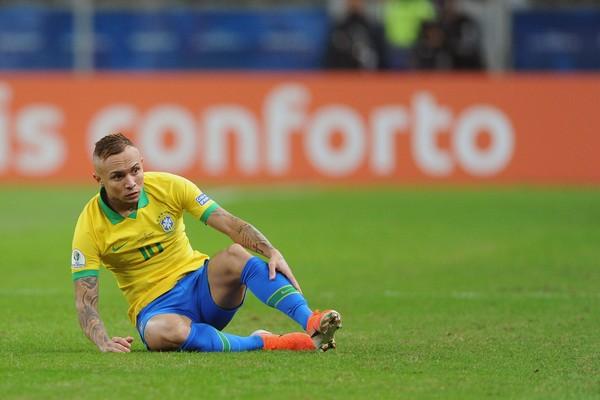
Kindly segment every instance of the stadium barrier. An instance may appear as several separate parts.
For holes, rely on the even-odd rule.
[[[199,69],[282,70],[316,69],[321,67],[329,29],[329,18],[326,7],[285,6],[281,7],[239,8],[228,6],[212,9],[174,6],[165,1],[163,7],[141,8],[96,7],[89,19],[84,14],[81,21],[71,8],[30,4],[9,6],[0,1],[0,70],[22,71],[68,70],[78,67],[76,52],[82,35],[90,35],[89,40],[94,44],[90,61],[95,70],[195,70]],[[82,22],[88,21],[90,31],[80,31]]]
[[[91,150],[95,141],[107,133],[119,131],[129,134],[142,150],[147,170],[167,170],[204,182],[225,183],[229,182],[424,183],[514,183],[587,184],[600,183],[600,111],[600,75],[530,75],[520,76],[371,74],[213,74],[103,75],[85,76],[33,74],[0,75],[0,182],[91,182]]]

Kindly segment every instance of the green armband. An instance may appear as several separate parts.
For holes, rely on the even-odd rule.
[[[76,272],[72,274],[73,281],[75,281],[82,278],[92,276],[96,276],[96,278],[99,274],[99,270],[86,270],[82,271]]]
[[[213,203],[209,208],[207,208],[201,216],[200,220],[205,224],[206,224],[209,217],[219,206],[217,203]]]

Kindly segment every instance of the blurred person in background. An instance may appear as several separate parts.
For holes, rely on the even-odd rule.
[[[482,41],[482,33],[477,21],[459,9],[457,0],[444,0],[441,5],[441,11],[439,20],[443,30],[447,47],[451,57],[452,69],[457,70],[480,70],[484,68],[481,45]]]
[[[481,48],[481,31],[476,21],[466,14],[460,11],[455,0],[443,0],[438,3],[439,10],[439,16],[436,20],[423,22],[416,42],[411,53],[411,65],[414,69],[429,70],[481,70],[484,66]]]
[[[383,17],[386,40],[389,48],[389,61],[391,68],[398,69],[407,69],[410,65],[410,56],[411,50],[416,44],[421,30],[421,26],[424,22],[436,20],[436,9],[431,0],[387,0],[384,4],[383,13]]]
[[[119,133],[106,136],[96,143],[93,156],[94,178],[100,185],[100,191],[88,202],[77,221],[73,241],[71,268],[74,285],[77,311],[81,328],[89,339],[103,352],[131,352],[132,337],[109,337],[97,309],[99,296],[98,283],[99,267],[103,265],[114,274],[129,304],[129,315],[147,349],[157,351],[177,350],[211,352],[265,350],[327,350],[335,347],[334,333],[341,325],[341,316],[334,310],[314,311],[310,309],[290,268],[283,256],[256,228],[220,207],[194,184],[185,178],[162,172],[144,172],[140,152],[127,137]],[[244,302],[247,289],[268,306],[279,310],[298,323],[305,330],[280,336],[266,331],[257,331],[249,336],[239,336],[221,332]],[[186,234],[183,219],[184,210],[215,230],[230,237],[234,243],[212,257],[194,250]],[[268,263],[249,253],[246,249],[269,258]]]
[[[452,68],[452,55],[448,45],[446,34],[441,24],[437,21],[427,21],[422,23],[417,41],[412,50],[410,64],[413,69],[424,70],[448,70]]]
[[[372,70],[380,70],[387,69],[387,62],[386,45],[382,27],[366,16],[363,0],[347,0],[346,5],[346,11],[342,19],[335,23],[329,35],[324,63],[325,69]]]

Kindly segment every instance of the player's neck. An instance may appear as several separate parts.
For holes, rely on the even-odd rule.
[[[125,203],[115,199],[110,198],[107,194],[105,190],[101,190],[101,195],[104,202],[114,211],[124,217],[127,217],[133,212],[137,209],[137,202],[133,203]]]
[[[116,201],[112,199],[109,199],[109,206],[115,211],[121,215],[121,216],[126,217],[128,216],[137,209],[137,203],[134,204],[130,203],[124,203]]]

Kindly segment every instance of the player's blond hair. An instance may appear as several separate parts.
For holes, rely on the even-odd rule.
[[[127,146],[135,146],[131,140],[121,133],[120,132],[105,136],[97,142],[96,141],[93,156],[98,159],[105,160],[109,157],[113,155],[119,154],[124,151]]]

